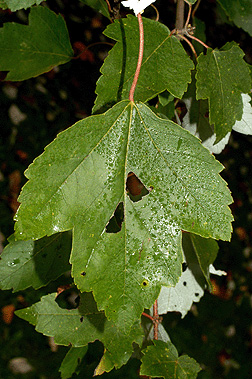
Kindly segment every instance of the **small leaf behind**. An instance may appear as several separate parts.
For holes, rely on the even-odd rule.
[[[149,346],[147,349],[143,351],[144,355],[142,359],[142,364],[140,370],[140,375],[144,375],[154,377],[161,377],[165,379],[193,379],[197,378],[197,374],[201,369],[198,363],[193,359],[185,355],[178,357],[178,353],[174,345],[170,342],[165,342],[157,340],[158,341],[153,341],[153,345]]]
[[[5,80],[20,81],[37,76],[52,69],[53,67],[70,61],[73,55],[68,33],[64,19],[61,15],[57,15],[46,7],[39,6],[31,8],[29,16],[29,26],[13,23],[5,23],[0,30],[0,71],[9,71]]]
[[[35,4],[38,5],[44,0],[4,0],[6,1],[2,2],[6,4],[6,8],[10,9],[13,13],[14,12],[21,9],[26,9],[30,7]],[[0,7],[2,7],[1,2],[0,0]]]
[[[113,323],[107,320],[103,312],[98,311],[91,293],[85,293],[80,295],[80,308],[68,310],[60,308],[55,299],[57,294],[53,293],[41,298],[41,301],[29,307],[15,312],[18,317],[22,318],[36,326],[36,330],[44,335],[54,337],[55,343],[61,345],[71,345],[76,348],[86,346],[89,342],[93,342],[98,339],[104,344],[106,358],[102,358],[107,361],[106,370],[109,371],[114,367],[119,368],[128,361],[133,351],[132,343],[135,342],[141,345],[143,333],[139,323],[136,323],[132,328],[129,335],[122,334]]]
[[[218,2],[222,7],[229,18],[231,20],[239,27],[246,31],[252,36],[252,2],[249,0],[217,0]]]
[[[76,371],[81,361],[87,352],[88,348],[88,346],[83,346],[81,347],[71,347],[70,349],[64,358],[62,362],[59,370],[61,373],[61,378],[63,379],[67,379],[72,377],[72,376]]]
[[[183,47],[176,37],[170,35],[169,29],[164,25],[155,21],[143,18],[145,39],[143,60],[134,99],[144,102],[152,98],[167,89],[173,96],[181,98],[191,80],[191,71],[194,67],[193,63],[186,53]],[[136,17],[129,15],[127,17],[116,21],[108,26],[104,33],[108,37],[118,41],[110,51],[101,69],[102,76],[98,79],[96,90],[97,96],[93,110],[94,114],[108,108],[108,104],[112,105],[121,100],[127,99],[133,79],[137,63],[139,46],[139,42],[136,33],[138,33],[138,22]]]
[[[227,133],[231,131],[233,126],[237,120],[241,120],[242,117],[243,107],[241,94],[250,92],[251,86],[251,80],[248,66],[243,59],[244,53],[235,43],[228,43],[220,50],[216,50],[208,49],[206,55],[201,54],[198,58],[197,72],[196,76],[197,82],[197,90],[196,95],[197,99],[208,99],[210,115],[210,124],[214,124],[215,133],[217,137],[216,142],[220,141]]]

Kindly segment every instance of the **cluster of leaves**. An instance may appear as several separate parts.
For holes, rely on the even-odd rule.
[[[73,345],[61,367],[62,377],[69,377],[69,367],[74,371],[80,357],[86,353],[86,344],[98,339],[104,343],[104,354],[95,372],[96,375],[120,367],[127,362],[133,351],[132,342],[141,346],[144,335],[140,320],[143,309],[150,309],[162,289],[158,303],[162,313],[178,310],[185,316],[193,301],[198,301],[207,285],[210,289],[209,268],[216,258],[217,250],[215,239],[230,240],[232,215],[228,207],[232,199],[226,184],[219,174],[222,166],[188,129],[200,135],[204,142],[210,138],[212,147],[217,142],[223,145],[223,138],[234,129],[250,135],[251,110],[249,93],[251,88],[250,68],[243,59],[244,54],[236,43],[228,43],[220,50],[208,48],[206,55],[201,54],[194,65],[181,44],[165,25],[144,18],[145,45],[143,61],[133,104],[128,98],[138,54],[138,43],[135,37],[138,26],[136,17],[130,15],[108,26],[104,34],[116,42],[105,61],[96,88],[97,96],[93,110],[94,115],[78,122],[58,136],[33,163],[26,172],[27,182],[19,198],[21,204],[16,215],[15,234],[3,252],[0,268],[2,290],[11,288],[16,291],[30,287],[39,288],[68,270],[70,260],[74,282],[81,293],[79,307],[71,310],[62,309],[55,300],[56,294],[48,294],[32,307],[16,312],[19,316],[34,324],[39,332],[54,337],[57,344]],[[0,70],[7,72],[6,80],[24,80],[48,71],[54,66],[68,62],[74,57],[64,19],[45,7],[31,7],[28,25],[6,24],[0,31],[1,50]],[[184,378],[197,376],[200,369],[194,360],[186,356],[178,357],[176,350],[167,337],[143,351],[141,375]],[[183,120],[183,128],[167,118],[166,109],[174,98],[183,99],[188,111],[188,118]],[[127,183],[132,173],[146,191],[137,202]],[[34,1],[6,1],[1,6],[12,10],[33,5]],[[103,2],[84,1],[107,16]],[[160,102],[153,112],[146,103],[158,96]],[[182,264],[185,260],[188,267],[182,275]],[[202,130],[208,138],[202,138]],[[156,366],[157,356],[161,363]],[[220,2],[224,9],[226,2]]]

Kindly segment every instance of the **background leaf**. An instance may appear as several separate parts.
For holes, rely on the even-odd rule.
[[[70,61],[73,55],[68,33],[64,19],[61,15],[57,15],[45,7],[40,6],[31,8],[29,16],[29,26],[13,23],[6,23],[0,30],[0,70],[5,71],[9,71],[5,80],[20,81],[39,75],[52,69],[53,67]]]
[[[26,9],[30,7],[35,4],[38,5],[44,0],[6,0],[3,2],[0,1],[0,5],[1,9],[3,7],[2,4],[3,3],[4,7],[6,4],[6,8],[3,9],[9,8],[12,12],[14,12],[21,9]]]
[[[183,236],[183,248],[189,267],[193,268],[192,267],[192,263],[190,266],[190,261],[193,254],[195,254],[198,262],[194,262],[194,266],[198,267],[198,263],[201,270],[210,289],[211,289],[211,284],[209,276],[209,267],[215,260],[219,250],[218,243],[214,240],[210,238],[206,239],[196,235],[192,233],[185,233]]]
[[[192,4],[194,4],[198,1],[196,0],[186,0],[187,3]]]
[[[87,352],[88,348],[88,346],[83,346],[81,347],[71,347],[70,349],[63,360],[59,370],[61,373],[61,378],[63,379],[67,379],[72,377],[72,375],[76,372],[78,365],[79,367],[80,362],[84,356]]]
[[[187,93],[183,96],[183,101],[186,107],[186,113],[182,120],[182,126],[187,130],[197,137],[201,139],[203,145],[212,153],[216,154],[220,154],[225,147],[228,142],[230,136],[230,132],[222,139],[217,143],[215,143],[216,139],[216,135],[214,132],[214,126],[209,124],[209,108],[207,100],[196,100],[196,83],[194,79],[190,85],[189,85]]]
[[[8,8],[7,3],[6,5],[6,1],[0,0],[0,8],[4,10]]]
[[[191,307],[193,302],[199,302],[204,293],[207,282],[209,290],[213,288],[209,276],[210,266],[215,260],[218,250],[218,246],[217,242],[211,239],[206,239],[191,233],[183,233],[183,250],[187,267],[180,277],[178,282],[175,287],[168,288],[162,287],[158,300],[158,308],[159,314],[164,314],[168,312],[180,312],[183,319]]]
[[[0,288],[4,290],[12,288],[14,292],[25,289],[31,286],[36,289],[46,285],[51,281],[55,279],[70,269],[69,259],[71,247],[71,232],[66,232],[64,233],[59,233],[50,237],[45,237],[37,241],[30,240],[26,241],[16,241],[12,238],[11,242],[6,246],[1,255],[0,266]]]
[[[169,312],[180,312],[183,319],[191,308],[193,302],[199,302],[204,293],[204,286],[198,283],[197,278],[188,267],[182,274],[178,282],[175,287],[168,288],[166,287],[162,287],[160,294],[158,298],[158,310],[160,315]],[[200,279],[202,280],[202,276]]]
[[[246,31],[252,36],[252,4],[250,0],[217,0],[222,7],[229,18],[231,20],[239,27]]]
[[[110,19],[110,15],[108,10],[108,6],[105,0],[82,0],[80,1],[89,6],[95,10],[101,13],[106,17]]]
[[[235,125],[233,126],[233,130],[235,130],[237,132],[247,135],[252,135],[252,108],[250,103],[251,101],[251,97],[247,94],[242,94],[243,107],[243,111],[242,118],[240,121],[236,121]]]
[[[143,351],[144,355],[142,359],[142,364],[140,370],[140,375],[144,375],[154,377],[161,377],[167,379],[192,379],[197,378],[197,374],[201,369],[198,363],[193,359],[185,355],[178,357],[178,353],[174,345],[170,342],[165,342],[157,340],[158,341],[153,341],[154,344],[150,346],[145,350]]]
[[[209,116],[210,124],[214,124],[216,136],[216,142],[219,142],[227,133],[231,131],[233,126],[237,120],[241,120],[243,107],[241,93],[246,93],[250,91],[251,87],[251,81],[248,68],[243,58],[244,54],[242,50],[237,45],[232,43],[228,43],[220,51],[216,50],[208,49],[206,55],[201,54],[198,59],[196,78],[197,91],[196,96],[197,99],[208,99],[210,116]]]
[[[162,24],[155,21],[143,18],[145,40],[143,61],[138,82],[135,93],[134,98],[143,102],[151,99],[166,89],[174,96],[181,98],[187,88],[187,84],[191,81],[191,71],[194,66],[180,42],[173,36],[169,36],[170,32],[168,28]],[[121,100],[128,98],[136,67],[138,56],[139,42],[138,22],[136,16],[128,15],[127,17],[116,21],[108,26],[104,33],[108,37],[117,41],[115,45],[110,51],[101,69],[102,76],[98,79],[96,90],[97,96],[93,110],[94,113],[108,108],[108,104],[112,105]]]
[[[104,344],[104,355],[102,359],[106,362],[104,369],[109,372],[114,367],[119,368],[128,361],[133,351],[132,343],[135,342],[141,344],[143,337],[143,333],[139,323],[135,324],[132,328],[129,335],[125,335],[120,332],[113,323],[107,320],[103,312],[99,312],[91,294],[85,293],[80,295],[80,306],[76,309],[61,309],[55,300],[57,294],[53,293],[41,298],[41,301],[28,308],[16,311],[17,315],[36,326],[36,330],[44,335],[54,337],[55,344],[66,345],[72,344],[73,347],[79,347],[86,346],[89,342],[93,342],[98,339]]]

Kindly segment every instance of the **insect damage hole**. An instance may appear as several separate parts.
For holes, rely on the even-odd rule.
[[[129,172],[127,177],[126,186],[126,190],[131,200],[134,202],[140,201],[144,195],[145,196],[148,195],[150,191],[147,190],[147,189],[140,180],[133,172]],[[153,188],[152,186],[150,190],[154,189]]]
[[[147,279],[144,279],[141,284],[142,287],[144,288],[148,287],[149,283]]]
[[[122,223],[124,220],[124,207],[123,202],[120,202],[117,207],[113,215],[109,221],[106,227],[106,233],[116,233],[120,232],[122,224]]]

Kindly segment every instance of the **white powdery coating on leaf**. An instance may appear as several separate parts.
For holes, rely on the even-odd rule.
[[[133,10],[136,16],[138,13],[142,13],[149,5],[155,1],[156,0],[126,0],[121,2],[124,7],[129,7],[127,8],[133,9]]]

